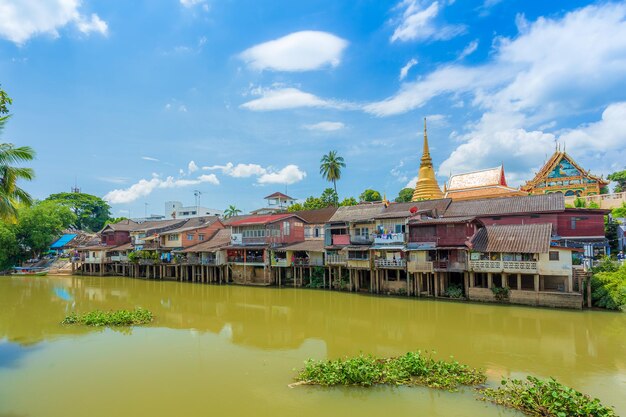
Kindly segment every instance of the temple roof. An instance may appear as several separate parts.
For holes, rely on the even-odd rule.
[[[494,186],[489,186],[473,188],[453,190],[447,190],[445,196],[454,200],[461,200],[478,199],[502,197],[519,196],[528,194],[520,191],[514,188],[498,185],[492,185]]]
[[[484,187],[489,186],[494,186],[498,185],[506,187],[507,185],[503,167],[502,165],[498,167],[451,175],[447,187],[447,191],[460,190],[470,188]]]
[[[579,171],[582,176],[597,181],[601,187],[609,184],[609,181],[603,179],[591,174],[578,165],[569,154],[564,151],[556,150],[550,158],[536,174],[534,178],[521,187],[522,190],[526,191],[531,189],[540,182],[546,179],[563,159],[567,160],[573,167]]]

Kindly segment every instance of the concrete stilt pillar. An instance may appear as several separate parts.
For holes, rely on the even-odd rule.
[[[490,289],[493,287],[493,275],[490,271],[487,275],[487,288]]]
[[[520,273],[518,273],[517,276],[517,290],[521,290],[521,278],[522,274]]]

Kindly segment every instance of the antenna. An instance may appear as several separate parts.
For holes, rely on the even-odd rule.
[[[199,215],[199,209],[202,192],[198,190],[194,190],[195,203],[196,209],[196,215]]]

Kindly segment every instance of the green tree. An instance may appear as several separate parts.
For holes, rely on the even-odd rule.
[[[362,192],[359,197],[361,201],[373,202],[376,201],[381,201],[382,199],[381,193],[377,191],[372,189],[367,189]]]
[[[20,253],[20,249],[15,232],[15,226],[4,222],[0,221],[0,271],[5,270],[16,264]]]
[[[34,177],[34,171],[30,168],[16,166],[14,165],[33,160],[35,156],[34,150],[29,147],[17,147],[9,143],[0,143],[0,220],[15,222],[19,206],[23,205],[29,207],[32,203],[32,198],[27,192],[18,186],[19,180],[24,180],[31,181]],[[10,116],[8,107],[12,102],[11,98],[0,88],[0,136]]]
[[[340,204],[340,206],[353,206],[358,204],[357,200],[353,197],[345,197]]]
[[[319,199],[321,207],[318,208],[322,208],[337,204],[338,200],[338,196],[336,191],[331,188],[326,188],[322,193]]]
[[[620,267],[608,268],[600,272],[594,272],[591,283],[592,287],[592,296],[593,304],[599,307],[616,310],[621,309],[626,309],[626,263]]]
[[[61,234],[63,230],[76,222],[76,216],[68,206],[52,201],[42,201],[30,207],[21,209],[19,215],[19,221],[16,227],[16,235],[19,242],[24,251],[32,254],[33,256],[38,257],[49,249],[50,244]]]
[[[339,156],[336,151],[332,150],[326,155],[321,158],[320,165],[320,173],[324,178],[326,180],[333,183],[334,192],[337,197],[334,202],[336,206],[338,203],[338,198],[336,182],[341,179],[341,169],[346,167],[343,157]]]
[[[396,197],[394,201],[398,203],[405,202],[411,202],[414,190],[411,188],[403,188],[399,193],[398,197]]]
[[[94,232],[100,231],[105,225],[110,218],[110,206],[102,199],[96,196],[84,193],[57,193],[49,196],[46,201],[55,202],[69,207],[76,216],[76,220],[75,227],[81,230],[86,230]]]
[[[111,218],[106,221],[103,227],[108,225],[109,224],[115,224],[125,220],[130,220],[126,217],[122,216],[121,217],[115,218]]]
[[[616,252],[618,248],[618,228],[619,224],[608,216],[604,216],[604,223],[605,235],[609,242],[610,247],[612,252]]]
[[[289,212],[296,212],[305,210],[303,204],[299,203],[295,203],[291,205],[290,205],[287,210]]]
[[[242,213],[243,212],[234,205],[229,205],[229,207],[225,210],[224,215],[225,219],[226,217],[227,219]]]
[[[612,217],[617,218],[626,218],[626,203],[622,203],[622,206],[617,208],[614,208],[612,211]]]
[[[618,171],[608,175],[608,179],[617,183],[617,184],[614,188],[614,192],[617,193],[626,191],[626,170],[622,170],[624,171]]]

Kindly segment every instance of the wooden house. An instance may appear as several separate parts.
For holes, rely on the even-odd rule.
[[[99,232],[101,239],[103,245],[112,246],[116,246],[131,242],[130,234],[138,225],[135,221],[127,219],[116,223],[109,223]]]

